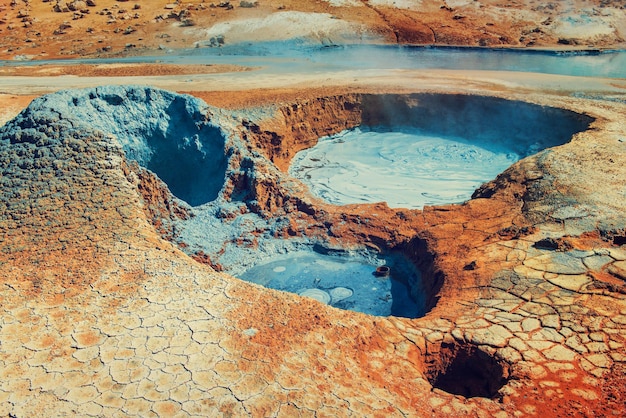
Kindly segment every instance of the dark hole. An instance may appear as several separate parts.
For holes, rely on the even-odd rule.
[[[626,243],[626,236],[617,236],[617,235],[613,237],[613,244],[618,246],[625,245]]]
[[[116,136],[128,159],[136,160],[139,165],[150,170],[166,183],[172,193],[192,206],[200,205],[216,199],[224,183],[228,161],[225,151],[225,135],[220,127],[211,123],[206,105],[194,98],[147,87],[121,86],[105,86],[89,91],[78,91],[73,94],[67,112],[90,127]]]
[[[177,133],[172,129],[162,138],[159,133],[148,140],[154,152],[146,167],[160,177],[168,186],[172,193],[192,206],[200,205],[216,199],[224,181],[227,162],[224,152],[224,139],[220,130],[212,127],[205,127],[200,130],[194,126],[190,127],[181,123],[176,127]]]
[[[460,395],[468,398],[475,397],[493,398],[497,396],[499,389],[506,383],[508,372],[495,358],[473,346],[460,346],[456,345],[443,345],[439,360],[434,363],[430,381],[433,387],[455,395]]]

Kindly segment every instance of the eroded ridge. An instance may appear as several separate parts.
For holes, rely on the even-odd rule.
[[[254,250],[254,238],[318,239],[342,247],[400,250],[414,261],[424,275],[430,312],[422,319],[378,318],[325,306],[315,301],[247,284],[190,259],[155,229],[155,220],[170,214],[174,199],[165,186],[149,187],[129,161],[119,141],[76,120],[39,108],[37,103],[0,130],[0,164],[2,187],[0,218],[2,297],[0,332],[0,414],[18,416],[65,415],[101,416],[202,415],[309,416],[562,416],[575,412],[603,415],[624,411],[624,364],[626,360],[626,258],[623,209],[624,166],[607,163],[623,150],[625,109],[561,99],[560,104],[571,109],[583,105],[596,119],[591,130],[577,134],[571,142],[520,161],[478,191],[470,202],[416,211],[387,208],[386,204],[355,205],[338,208],[318,201],[285,177],[260,153],[248,150],[249,127],[264,133],[279,124],[275,119],[219,124],[235,159],[229,160],[223,187],[215,201],[224,203],[219,222],[248,224],[243,235],[228,237]],[[457,364],[489,368],[470,389],[440,384],[436,376],[459,376]],[[178,203],[191,220],[205,216],[197,209]],[[211,109],[211,121],[223,120]]]

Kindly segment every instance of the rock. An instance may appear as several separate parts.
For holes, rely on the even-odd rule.
[[[240,7],[243,8],[250,8],[257,7],[258,5],[258,1],[245,1],[245,0],[240,2]]]
[[[57,0],[57,3],[53,7],[53,11],[59,13],[65,13],[70,11],[69,7],[68,6],[64,0]]]
[[[552,250],[557,251],[567,251],[573,248],[572,244],[564,238],[545,238],[536,242],[533,246],[538,249]]]
[[[208,46],[213,47],[218,47],[224,44],[225,43],[225,39],[224,35],[218,35],[214,37],[211,37],[209,41]]]
[[[87,7],[87,3],[85,1],[79,0],[74,0],[67,4],[67,8],[71,11],[79,11],[84,9]]]

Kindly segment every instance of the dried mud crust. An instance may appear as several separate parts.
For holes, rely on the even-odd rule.
[[[422,319],[380,318],[329,308],[309,300],[243,283],[191,260],[154,229],[153,220],[179,212],[157,181],[129,165],[119,144],[109,136],[75,128],[78,122],[31,113],[0,132],[2,180],[0,272],[4,279],[0,337],[0,414],[18,416],[47,415],[196,415],[311,416],[323,414],[338,416],[599,416],[624,411],[620,374],[626,359],[626,304],[620,271],[626,271],[626,251],[617,238],[624,229],[621,190],[623,165],[597,164],[619,155],[625,109],[560,98],[559,106],[580,110],[581,106],[596,119],[592,130],[579,134],[573,142],[520,162],[482,189],[482,196],[462,205],[427,208],[422,211],[393,210],[382,204],[332,207],[302,194],[294,211],[281,183],[257,182],[255,200],[270,204],[252,209],[292,217],[284,235],[319,236],[339,246],[366,245],[372,248],[398,248],[418,261],[433,285],[433,310]],[[310,109],[287,113],[275,107],[271,118],[238,119],[237,132],[248,135],[248,146],[261,148],[263,135],[276,139],[294,131],[309,147],[325,125],[343,129],[342,120],[357,123],[358,117],[345,118],[347,95],[307,99]],[[502,365],[485,384],[508,378],[506,385],[466,399],[432,387],[433,376],[451,368],[455,361]],[[585,186],[560,163],[576,158],[572,171],[584,170]],[[548,237],[564,245],[545,246]],[[593,157],[583,158],[583,150],[594,149]]]

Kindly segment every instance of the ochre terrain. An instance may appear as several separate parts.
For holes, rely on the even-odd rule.
[[[424,318],[375,317],[329,307],[313,300],[252,285],[219,272],[206,254],[186,255],[184,242],[176,241],[168,218],[189,216],[157,178],[133,164],[110,137],[98,134],[81,135],[68,124],[50,124],[51,128],[24,125],[21,136],[1,139],[0,163],[0,416],[187,416],[566,417],[624,416],[626,412],[626,237],[624,179],[626,175],[624,81],[527,74],[409,71],[369,75],[319,74],[295,79],[287,75],[241,82],[244,68],[158,65],[0,67],[0,77],[16,81],[0,93],[0,122],[4,124],[42,94],[79,85],[148,81],[156,86],[191,94],[232,114],[236,133],[257,157],[264,177],[252,183],[255,203],[240,209],[287,220],[278,234],[285,239],[307,235],[338,247],[403,251],[423,271],[431,310]],[[335,207],[310,196],[304,187],[285,193],[284,176],[295,151],[315,144],[319,137],[361,124],[364,115],[359,111],[364,95],[410,95],[417,92],[486,96],[566,109],[590,119],[589,129],[576,135],[570,143],[524,159],[478,190],[468,203],[415,210],[391,209],[384,203]],[[408,9],[396,9],[374,1],[317,2],[259,1],[258,7],[211,7],[210,3],[180,1],[166,10],[166,1],[97,1],[84,12],[53,12],[56,1],[0,2],[0,58],[43,58],[129,54],[190,46],[205,39],[199,30],[228,19],[260,17],[275,10],[331,14],[339,20],[362,23],[385,42],[469,45],[614,47],[622,43],[623,2],[413,1]],[[576,37],[550,30],[559,17],[593,8],[610,23],[615,35]],[[433,387],[438,375],[452,369],[456,359],[466,360],[461,369],[479,368],[478,379],[460,372],[456,388],[478,390],[481,396],[460,396]],[[210,79],[218,71],[232,72],[232,78]],[[581,90],[590,92],[591,99],[574,95]],[[183,84],[192,74],[208,75]],[[240,111],[253,115],[242,121]]]
[[[432,45],[456,45],[502,47],[544,47],[609,48],[623,45],[626,37],[626,12],[622,1],[578,0],[547,2],[531,0],[515,1],[425,0],[401,1],[336,0],[320,1],[272,0],[219,2],[154,0],[150,1],[78,0],[3,0],[0,4],[0,59],[37,59],[67,57],[119,56],[132,54],[165,53],[171,49],[210,45],[213,36],[213,46],[243,42],[285,39],[285,32],[321,43],[368,42]],[[246,22],[240,29],[229,31],[224,22]],[[262,21],[273,13],[275,20]]]

